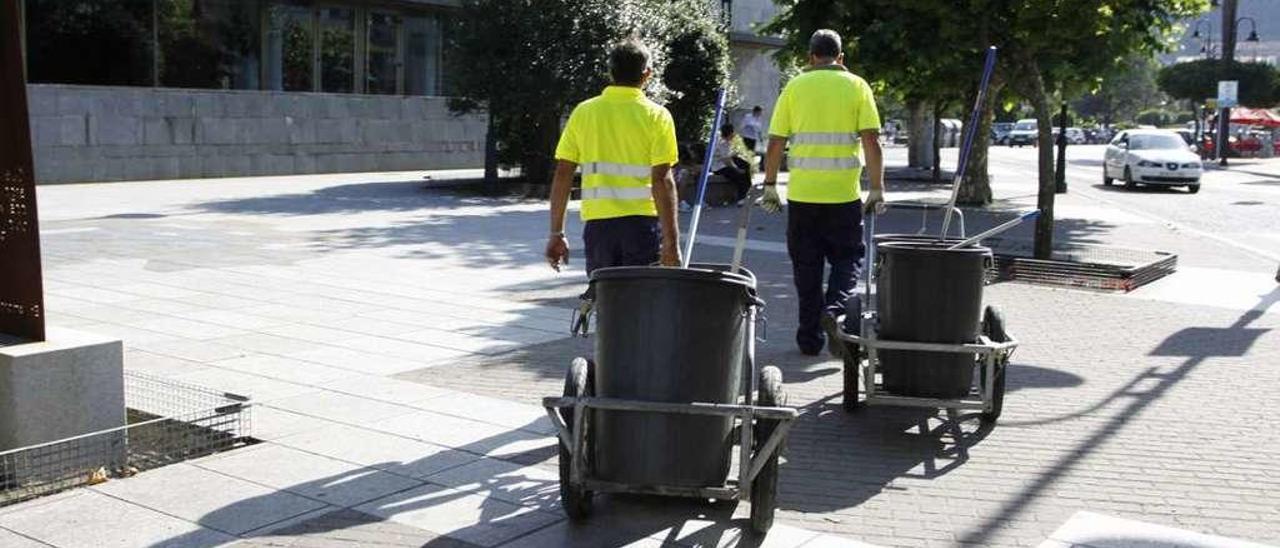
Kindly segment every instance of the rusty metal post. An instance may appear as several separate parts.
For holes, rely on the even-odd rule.
[[[45,333],[40,247],[31,139],[21,39],[20,2],[8,1],[0,10],[0,132],[0,333],[31,341],[44,341]]]

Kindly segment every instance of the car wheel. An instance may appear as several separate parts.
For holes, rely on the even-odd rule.
[[[1126,189],[1131,190],[1136,189],[1138,185],[1134,179],[1130,168],[1126,166],[1124,173],[1124,185]]]
[[[1198,183],[1194,184],[1188,185],[1188,192],[1192,194],[1195,194],[1199,192],[1200,188],[1200,185],[1201,184]]]
[[[1109,175],[1104,161],[1103,172],[1103,184],[1106,186],[1112,186],[1114,181]]]

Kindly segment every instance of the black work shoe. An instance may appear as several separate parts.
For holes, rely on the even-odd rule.
[[[824,338],[821,331],[814,333],[806,332],[797,330],[795,339],[797,346],[803,355],[810,356],[816,356],[821,353],[824,343]]]

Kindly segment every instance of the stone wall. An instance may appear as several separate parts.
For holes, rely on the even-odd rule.
[[[470,168],[482,166],[486,123],[484,116],[453,117],[448,113],[445,98],[250,91],[195,90],[31,84],[28,88],[37,182],[50,183],[325,173]]]

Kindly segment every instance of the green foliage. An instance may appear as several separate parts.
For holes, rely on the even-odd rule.
[[[1156,78],[1158,71],[1158,66],[1155,60],[1139,54],[1129,56],[1122,64],[1126,69],[1113,71],[1104,77],[1097,88],[1072,102],[1072,107],[1084,118],[1096,120],[1103,124],[1110,124],[1120,120],[1129,121],[1134,119],[1140,111],[1158,106],[1166,99],[1157,85]]]
[[[499,161],[505,165],[521,165],[531,182],[547,181],[561,121],[574,105],[597,94],[608,84],[607,56],[610,45],[630,36],[644,42],[654,52],[654,75],[645,92],[656,101],[670,105],[678,127],[685,135],[705,136],[706,121],[713,106],[715,89],[725,83],[729,73],[728,44],[715,30],[709,3],[699,0],[462,0],[456,29],[450,35],[448,61],[453,78],[450,107],[456,114],[487,110],[492,117],[499,145]]]
[[[1168,66],[1161,69],[1158,78],[1159,87],[1170,96],[1198,103],[1217,96],[1217,81],[1222,80],[1234,80],[1239,82],[1239,100],[1242,105],[1255,108],[1269,108],[1280,103],[1280,70],[1263,63],[1234,62],[1227,68],[1221,60],[1203,59]]]
[[[1158,127],[1162,127],[1172,124],[1176,118],[1174,114],[1162,109],[1148,109],[1139,113],[1136,118],[1137,123],[1143,125],[1149,125]]]

